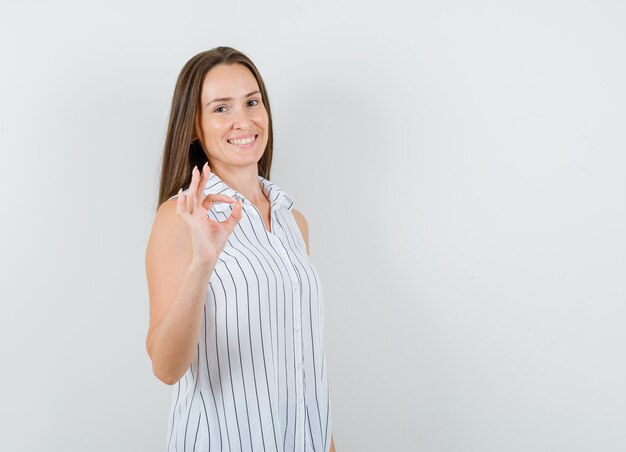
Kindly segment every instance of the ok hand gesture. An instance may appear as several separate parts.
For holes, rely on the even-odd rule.
[[[181,217],[188,227],[191,237],[193,252],[192,260],[198,263],[214,263],[224,248],[231,233],[236,225],[242,217],[242,204],[240,200],[236,200],[224,194],[212,194],[204,195],[204,189],[211,173],[207,162],[202,168],[202,176],[195,165],[192,171],[192,177],[187,196],[179,189],[176,209],[176,213]],[[215,201],[235,203],[233,210],[228,218],[221,223],[208,217],[208,212]]]

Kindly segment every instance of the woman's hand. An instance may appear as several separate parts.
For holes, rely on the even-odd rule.
[[[187,225],[191,236],[192,248],[192,262],[197,264],[214,263],[224,248],[231,233],[236,225],[242,217],[242,202],[222,194],[212,194],[204,195],[204,189],[211,173],[207,163],[205,163],[200,178],[200,173],[195,165],[192,171],[192,177],[187,195],[179,190],[176,208],[176,212]],[[208,212],[215,201],[235,203],[232,213],[225,221],[219,222],[209,218]]]

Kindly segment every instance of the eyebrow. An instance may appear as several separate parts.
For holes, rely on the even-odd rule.
[[[231,98],[216,98],[206,104],[207,106],[215,102],[229,101],[233,99]],[[243,97],[249,97],[255,94],[260,94],[260,91],[258,90],[247,94],[247,95]]]

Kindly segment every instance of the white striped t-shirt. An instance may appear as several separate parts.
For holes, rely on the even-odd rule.
[[[330,448],[332,425],[329,384],[324,349],[324,324],[323,291],[319,275],[307,253],[303,238],[291,212],[294,200],[275,184],[258,175],[261,187],[271,204],[271,232],[267,231],[258,209],[242,195],[226,185],[216,174],[212,173],[203,193],[221,193],[243,201],[242,218],[231,234],[210,278],[197,352],[187,372],[173,387],[173,398],[168,422],[167,451],[200,451],[327,452]],[[214,203],[208,214],[215,221],[224,221],[232,211],[231,203]]]

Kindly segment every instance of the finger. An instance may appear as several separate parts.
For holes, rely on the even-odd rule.
[[[223,202],[232,203],[237,201],[230,196],[223,194],[207,194],[205,198],[202,203],[203,206],[209,210],[211,206],[214,202]]]
[[[188,211],[191,215],[195,209],[197,200],[196,196],[197,190],[198,171],[195,165],[192,170],[192,176],[188,193],[187,200],[187,204]]]
[[[181,187],[177,195],[176,210],[177,215],[182,215],[186,212],[185,199],[186,196]]]
[[[210,175],[210,171],[208,169],[208,162],[205,162],[202,168],[200,181],[199,182],[197,196],[197,205],[203,205],[205,187],[206,187],[208,179]]]

